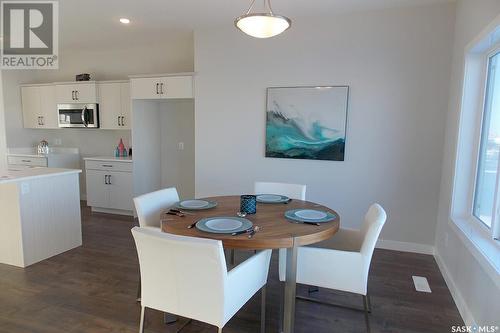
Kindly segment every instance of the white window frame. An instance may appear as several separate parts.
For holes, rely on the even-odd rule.
[[[491,227],[489,227],[482,221],[474,215],[474,208],[478,177],[481,143],[484,122],[484,114],[486,111],[486,105],[488,96],[487,92],[488,86],[490,68],[490,59],[500,53],[500,42],[499,42],[486,52],[482,61],[482,66],[484,70],[482,77],[483,84],[481,90],[481,101],[478,112],[478,124],[475,136],[476,140],[474,145],[476,150],[474,156],[476,156],[474,170],[474,174],[472,187],[471,210],[471,218],[482,227],[483,231],[490,235],[494,240],[499,240],[500,236],[500,212],[499,197],[500,162],[497,166],[497,177],[495,186],[494,203],[492,215]]]
[[[474,215],[474,202],[480,155],[481,136],[485,109],[490,57],[500,51],[500,16],[498,16],[480,35],[467,45],[465,53],[463,85],[457,141],[455,166],[453,184],[452,200],[450,210],[450,222],[466,245],[480,262],[497,280],[500,273],[500,218],[499,214],[500,202],[499,186],[500,172],[498,173],[494,203],[494,214],[492,221],[491,228]]]

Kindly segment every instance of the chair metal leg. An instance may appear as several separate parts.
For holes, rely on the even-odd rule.
[[[218,333],[222,333],[222,328],[218,328]]]
[[[295,297],[299,300],[311,302],[330,306],[335,307],[343,308],[362,312],[364,311],[364,309],[357,307],[353,307],[346,305],[333,303],[310,297],[302,296],[299,296],[301,295]]]
[[[319,287],[315,286],[310,286],[308,289],[308,293],[310,294],[315,292],[319,292]]]
[[[139,280],[137,289],[137,293],[136,302],[141,302],[141,279],[139,275]]]
[[[236,250],[232,249],[230,251],[230,263],[233,267],[235,263],[235,251]]]
[[[143,306],[141,306],[141,310],[140,321],[139,333],[144,333],[144,329],[145,315],[145,307]]]
[[[176,333],[180,333],[186,326],[192,322],[192,319],[190,319],[186,321],[181,327],[176,330]]]
[[[164,315],[164,324],[171,324],[176,322],[177,320],[177,316],[173,314],[165,312]]]
[[[284,283],[280,283],[280,290],[281,292],[279,304],[279,321],[278,332],[283,332],[284,311]]]
[[[266,310],[266,285],[264,285],[261,289],[261,324],[260,331],[261,333],[265,333],[265,329],[266,323],[265,324]]]
[[[364,311],[366,325],[367,331],[369,333],[371,333],[369,318],[369,312],[370,314],[371,310],[369,310],[369,301],[367,296],[363,295],[363,299]]]

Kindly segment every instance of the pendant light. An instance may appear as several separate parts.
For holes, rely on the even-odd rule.
[[[291,20],[284,16],[274,14],[271,5],[270,0],[264,0],[264,13],[251,13],[256,0],[252,0],[250,7],[245,14],[236,18],[234,22],[236,27],[247,35],[258,38],[269,38],[280,34],[286,30],[291,26]],[[267,7],[268,11],[265,11]]]

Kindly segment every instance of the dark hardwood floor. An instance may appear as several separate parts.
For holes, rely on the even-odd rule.
[[[135,248],[130,230],[134,223],[131,218],[103,215],[91,215],[88,209],[83,208],[83,246],[23,269],[0,264],[0,333],[27,332],[100,332],[138,332],[140,306],[135,301],[138,278],[138,263]],[[373,311],[370,317],[372,332],[440,332],[450,332],[450,325],[462,325],[463,322],[434,260],[431,256],[383,250],[376,250],[373,258],[369,282]],[[366,332],[363,312],[298,301],[296,315],[296,332]],[[259,332],[260,298],[259,293],[248,302],[226,326],[223,332]],[[277,277],[277,257],[273,256],[268,287],[267,308],[267,332],[278,332],[280,286]],[[176,324],[163,325],[161,312],[149,310],[147,314],[146,332],[174,332],[186,319],[181,318]],[[314,297],[355,306],[362,306],[362,296],[353,295],[321,289]],[[419,293],[414,290],[411,275],[420,275],[428,278],[433,293]],[[217,332],[216,327],[194,321],[181,332]],[[307,287],[299,285],[298,294],[305,294]],[[247,253],[237,251],[237,259],[241,259]]]

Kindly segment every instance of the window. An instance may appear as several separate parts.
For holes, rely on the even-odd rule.
[[[489,228],[491,228],[493,219],[495,218],[496,203],[498,190],[500,138],[500,52],[497,53],[488,58],[488,65],[486,90],[480,138],[480,143],[473,210],[473,214],[477,218]]]
[[[452,196],[450,211],[450,225],[467,247],[493,279],[497,279],[500,272],[500,109],[500,16],[467,45],[464,56],[464,72],[461,98],[459,102],[460,112],[453,180]]]

